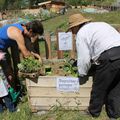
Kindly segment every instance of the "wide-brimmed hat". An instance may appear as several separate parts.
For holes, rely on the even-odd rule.
[[[69,26],[68,30],[76,26],[80,25],[84,23],[92,21],[90,20],[92,19],[87,19],[80,14],[78,13],[79,14],[74,14],[69,17]]]

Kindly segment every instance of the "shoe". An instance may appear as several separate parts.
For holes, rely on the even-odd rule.
[[[4,106],[0,105],[0,113],[3,113],[3,107]]]
[[[95,118],[99,117],[100,114],[99,113],[91,114],[93,113],[89,113],[91,112],[87,109],[83,111],[82,112],[83,115],[87,115],[87,116]]]
[[[13,109],[9,109],[9,112],[16,112],[18,110],[15,108]]]
[[[84,111],[80,111],[80,114],[88,116],[91,116],[90,112],[87,110],[82,110]]]

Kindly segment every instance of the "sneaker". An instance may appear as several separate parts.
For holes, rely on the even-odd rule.
[[[9,109],[9,112],[16,112],[18,110],[15,108],[11,109]]]

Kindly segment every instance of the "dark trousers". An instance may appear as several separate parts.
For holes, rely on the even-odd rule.
[[[18,55],[17,47],[14,47],[14,51],[13,53],[13,49],[11,55],[10,54],[8,50],[9,49],[0,49],[0,51],[7,53],[5,55],[5,59],[4,59],[0,61],[0,66],[1,64],[4,73],[7,78],[8,81],[11,86],[16,90],[17,89],[17,85],[19,85],[19,80],[17,76],[17,72],[18,70],[17,65],[19,60],[18,59],[20,58],[17,57]],[[7,77],[10,75],[12,76],[12,79],[11,80]],[[11,59],[11,57],[14,58],[11,56],[17,56],[15,58],[17,59]],[[12,63],[13,61],[14,65],[12,67]],[[15,54],[17,55],[12,55]]]
[[[107,115],[111,118],[116,118],[120,117],[120,47],[116,47],[118,48],[113,48],[109,50],[108,50],[101,54],[98,60],[98,61],[100,64],[96,66],[96,71],[93,82],[92,88],[90,101],[89,106],[89,111],[93,117],[97,117],[99,116],[102,109],[102,107],[104,104],[106,109]],[[119,53],[118,51],[119,49]]]
[[[3,112],[3,104],[5,104],[5,105],[9,110],[9,112],[14,112],[16,110],[14,106],[14,104],[11,99],[9,95],[8,95],[6,96],[5,96],[1,98],[0,99],[0,113]]]

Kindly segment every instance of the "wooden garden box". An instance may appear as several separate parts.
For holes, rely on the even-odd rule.
[[[37,80],[35,81],[34,79],[33,81],[27,78],[26,79],[26,83],[28,94],[29,104],[32,111],[36,113],[40,111],[45,111],[52,110],[50,109],[55,107],[53,106],[61,106],[67,110],[84,110],[88,107],[89,103],[91,90],[92,82],[92,77],[89,77],[89,79],[86,84],[82,85],[80,85],[80,88],[78,92],[65,92],[57,90],[56,84],[57,80],[58,77],[63,76],[65,77],[67,75],[63,73],[62,65],[63,67],[64,63],[64,60],[60,60],[64,58],[63,55],[63,53],[64,51],[59,50],[58,43],[58,36],[57,39],[57,59],[56,61],[53,57],[52,59],[51,44],[50,35],[46,35],[46,51],[47,49],[46,56],[47,62],[43,63],[46,65],[49,63],[49,67],[50,65],[52,68],[53,76],[47,76],[49,75],[43,76],[39,76]],[[74,49],[70,50],[70,58],[76,59],[75,58],[75,42],[73,38],[73,48]],[[43,74],[45,73],[45,69],[43,67],[42,72],[43,70]],[[51,61],[51,63],[50,63],[47,61]],[[73,37],[74,39],[74,36]]]
[[[47,111],[51,109],[53,107],[57,105],[57,106],[61,106],[67,110],[84,110],[88,107],[89,103],[91,89],[92,81],[92,77],[89,77],[89,79],[86,84],[82,85],[80,85],[80,89],[79,92],[62,92],[57,90],[56,87],[56,80],[58,76],[39,76],[37,81],[36,82],[26,78],[26,83],[28,94],[29,101],[30,107],[32,111],[32,112]]]

